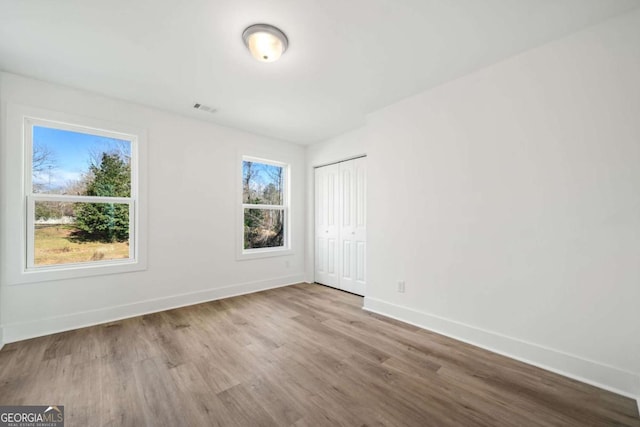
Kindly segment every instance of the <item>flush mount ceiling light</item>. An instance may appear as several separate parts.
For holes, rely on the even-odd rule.
[[[265,24],[254,24],[245,29],[242,35],[244,42],[254,58],[262,62],[272,62],[277,60],[286,50],[288,46],[288,40],[285,34],[279,29],[271,25]]]

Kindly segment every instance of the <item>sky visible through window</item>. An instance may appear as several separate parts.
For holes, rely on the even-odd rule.
[[[283,167],[263,163],[248,161],[243,161],[243,203],[254,204],[262,204],[281,205],[283,202]]]
[[[84,174],[88,172],[90,164],[104,152],[118,151],[122,156],[131,157],[131,145],[129,141],[84,133],[38,126],[33,126],[33,154],[34,158],[33,169],[33,177],[34,185],[53,190],[59,189],[72,182],[80,180]]]

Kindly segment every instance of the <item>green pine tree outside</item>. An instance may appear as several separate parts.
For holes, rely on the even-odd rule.
[[[127,204],[105,203],[83,203],[76,213],[76,226],[79,230],[79,237],[88,240],[97,240],[105,242],[128,241],[129,237],[129,210]],[[90,178],[86,188],[86,196],[111,197],[130,197],[131,191],[131,165],[116,153],[102,153],[99,165],[91,164],[89,172]]]

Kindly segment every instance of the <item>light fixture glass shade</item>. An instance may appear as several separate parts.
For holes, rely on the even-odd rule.
[[[277,28],[267,24],[256,24],[247,28],[243,33],[243,40],[254,58],[262,62],[272,62],[277,60],[288,47],[288,40],[285,34]]]

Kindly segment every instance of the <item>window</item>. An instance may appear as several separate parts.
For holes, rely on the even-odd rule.
[[[36,271],[75,268],[86,266],[105,266],[136,262],[137,237],[137,136],[34,118],[25,118],[26,174],[25,178],[26,212],[26,271]]]
[[[277,162],[247,157],[242,157],[242,255],[277,255],[289,249],[289,226],[288,165]]]

